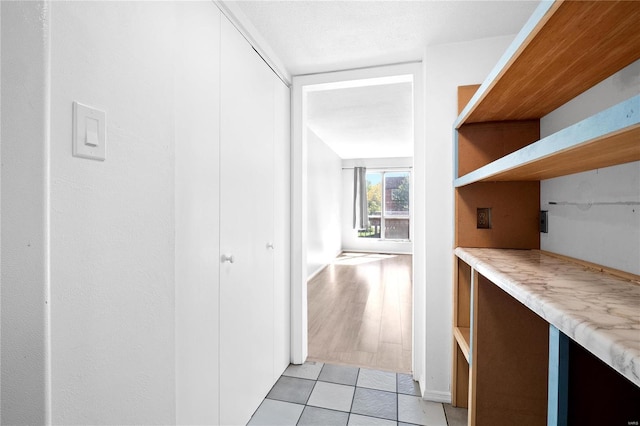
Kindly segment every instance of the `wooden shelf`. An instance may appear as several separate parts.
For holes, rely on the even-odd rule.
[[[454,336],[467,362],[469,362],[470,344],[471,339],[470,336],[470,328],[460,327],[454,327]]]
[[[456,129],[466,123],[535,119],[542,117],[611,75],[640,58],[640,32],[637,27],[640,20],[640,1],[557,1],[553,2],[542,2],[459,116],[455,123]]]
[[[547,179],[564,175],[640,160],[640,94],[582,121],[475,170],[455,180],[455,188],[482,181],[526,181]]]

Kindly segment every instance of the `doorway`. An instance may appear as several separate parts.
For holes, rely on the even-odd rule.
[[[411,280],[412,254],[396,254],[344,252],[308,281],[309,346],[308,361],[345,365],[401,373],[410,373],[412,369],[412,285]]]
[[[292,99],[292,123],[293,127],[292,154],[292,308],[292,362],[298,364],[303,363],[308,358],[308,305],[307,294],[308,264],[307,260],[308,246],[308,193],[307,189],[308,157],[307,117],[309,93],[320,91],[388,84],[392,82],[404,79],[412,82],[413,124],[412,144],[413,152],[413,164],[409,168],[412,172],[412,191],[415,195],[412,203],[411,238],[414,259],[424,258],[424,195],[424,158],[425,152],[423,140],[422,67],[420,63],[405,64],[305,76],[294,77]],[[420,379],[423,373],[424,340],[424,303],[419,303],[424,297],[424,263],[413,261],[410,268],[411,272],[413,308],[411,314],[411,333],[412,349],[409,363],[415,379]],[[384,248],[385,244],[393,246],[407,241],[390,238],[386,241],[376,238],[357,238],[365,243],[373,245],[363,252],[393,252],[393,249]],[[388,223],[394,223],[393,218],[387,218]]]

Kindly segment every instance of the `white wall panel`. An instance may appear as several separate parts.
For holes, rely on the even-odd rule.
[[[220,13],[213,3],[207,2],[181,2],[176,9],[175,131],[175,259],[176,393],[176,423],[181,424],[217,424],[219,417],[219,334],[219,207],[220,57]]]
[[[51,2],[51,175],[51,339],[52,423],[57,424],[169,424],[175,422],[174,279],[174,29],[174,4],[158,2]],[[106,111],[106,158],[104,162],[76,158],[71,155],[72,101],[78,101]]]
[[[457,116],[457,87],[461,85],[480,84],[495,64],[514,37],[508,36],[468,42],[427,47],[423,59],[425,74],[425,101],[426,209],[426,255],[425,259],[426,277],[426,291],[422,303],[426,305],[424,323],[416,326],[416,335],[423,332],[427,343],[419,350],[424,352],[425,374],[419,379],[426,398],[448,401],[450,397],[452,296],[454,192],[453,185],[453,145],[452,126]],[[414,262],[421,262],[420,258],[414,258]]]
[[[640,275],[640,177],[640,162],[625,164],[547,180],[541,182],[541,210],[548,210],[549,232],[541,234],[541,249],[604,265]],[[640,59],[541,119],[541,137],[549,135],[640,93]]]
[[[307,277],[312,276],[334,260],[341,250],[341,233],[342,223],[345,219],[342,214],[342,187],[341,176],[342,160],[311,130],[307,128],[308,157],[307,174],[307,198],[308,202],[307,235]]]
[[[274,74],[272,78],[274,89],[274,195],[274,331],[274,369],[273,376],[275,382],[290,363],[290,341],[291,327],[290,306],[291,298],[290,277],[291,205],[291,193],[290,162],[291,158],[290,133],[290,89]]]
[[[49,74],[50,16],[45,2],[0,2],[2,12],[1,79],[1,156],[3,161],[1,171],[2,220],[1,225],[2,242],[0,254],[2,261],[1,328],[1,376],[2,388],[0,409],[3,424],[43,424],[50,420],[49,321],[49,172],[49,125],[48,104],[50,93]]]

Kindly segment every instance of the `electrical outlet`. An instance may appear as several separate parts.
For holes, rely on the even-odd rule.
[[[491,229],[492,225],[491,216],[491,208],[477,208],[477,229]]]

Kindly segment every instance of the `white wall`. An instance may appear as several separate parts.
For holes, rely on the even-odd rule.
[[[640,275],[640,204],[640,161],[617,166],[541,181],[541,210],[548,210],[549,233],[541,235],[541,249],[597,263]],[[640,60],[630,65],[541,119],[541,137],[549,135],[640,93]],[[614,203],[634,201],[635,205],[588,205],[592,203]],[[583,203],[581,205],[550,205],[549,202]]]
[[[49,419],[49,342],[48,327],[49,323],[48,218],[49,158],[48,154],[49,120],[48,114],[49,84],[49,12],[44,2],[0,2],[2,13],[1,78],[1,138],[2,142],[1,197],[2,210],[1,225],[2,292],[1,311],[1,375],[2,389],[1,402],[2,424],[45,424]]]
[[[1,258],[2,260],[2,234],[1,230],[2,216],[2,204],[1,189],[2,185],[1,170],[0,173],[0,283],[1,281],[2,263]],[[2,123],[1,125],[2,114],[1,99],[0,101],[0,164],[2,164],[2,151],[1,147],[2,135]],[[2,424],[2,380],[1,367],[0,370],[0,424]],[[2,8],[0,5],[0,47],[2,43],[2,30]],[[1,335],[1,326],[2,322],[1,317],[2,310],[1,305],[2,296],[1,285],[0,287],[0,337]],[[0,67],[0,94],[2,87],[2,79],[1,64]],[[0,339],[0,355],[2,352],[2,347],[1,336]],[[0,49],[0,60],[2,55],[1,52],[1,46]],[[1,354],[0,356],[0,366],[1,364]],[[0,95],[0,100],[2,97]]]
[[[307,222],[307,276],[310,277],[320,271],[323,267],[332,262],[341,250],[341,229],[343,220],[342,211],[341,189],[342,161],[338,155],[325,144],[314,132],[307,128],[307,152],[308,158],[307,171],[308,175],[307,182],[308,217]]]
[[[174,105],[175,23],[173,2],[53,2],[51,24],[52,37],[51,156],[51,283],[52,420],[54,424],[167,424],[175,422],[174,281]],[[107,117],[107,140],[106,161],[102,162],[71,157],[71,105],[74,100],[104,109]]]
[[[341,225],[342,245],[342,249],[346,251],[357,251],[383,253],[395,253],[412,254],[412,241],[388,241],[369,238],[358,238],[358,231],[354,230],[352,225],[353,209],[353,167],[366,167],[368,171],[378,168],[410,168],[413,164],[413,159],[409,157],[401,158],[381,158],[350,160],[343,160],[342,165],[341,185],[342,191],[341,195],[342,199],[342,215],[344,219]],[[413,197],[411,197],[410,209],[413,215]],[[413,238],[413,221],[410,221],[411,225],[410,233]],[[413,184],[411,186],[413,195]]]
[[[414,258],[414,263],[424,261],[426,270],[426,293],[423,301],[414,301],[426,305],[424,322],[426,345],[417,349],[424,353],[424,373],[419,379],[426,399],[450,401],[452,301],[453,239],[454,202],[453,197],[453,140],[452,125],[457,116],[457,87],[461,85],[480,84],[498,60],[514,36],[507,36],[469,42],[426,47],[424,54],[425,97],[426,189],[426,257],[422,259]]]
[[[216,308],[219,304],[219,207],[220,77],[220,12],[212,2],[181,2],[176,9],[176,24],[175,125],[175,313],[176,340],[175,347],[176,369],[176,423],[181,424],[217,424],[219,416],[218,363],[219,316]]]
[[[2,422],[9,424],[215,424],[218,418],[217,284],[219,261],[218,204],[219,32],[220,12],[211,2],[33,2],[2,2],[2,158],[9,162],[2,165]],[[107,159],[103,162],[76,158],[71,155],[72,101],[79,101],[105,110],[107,119]],[[276,299],[279,307],[276,368],[283,369],[289,358],[288,331],[288,261],[284,257],[276,272],[281,284]],[[278,136],[288,135],[289,123],[280,106],[288,106],[288,89],[283,86],[274,102]],[[289,196],[288,145],[283,143],[277,155],[282,155],[281,185],[274,196],[286,203]],[[285,254],[291,236],[285,231],[276,242]],[[279,219],[289,225],[287,212]]]
[[[275,117],[274,156],[275,183],[274,194],[274,226],[275,231],[274,244],[274,296],[275,329],[274,338],[274,370],[275,381],[288,366],[291,360],[291,192],[291,152],[290,135],[291,131],[290,120],[290,88],[274,77],[274,113]]]

